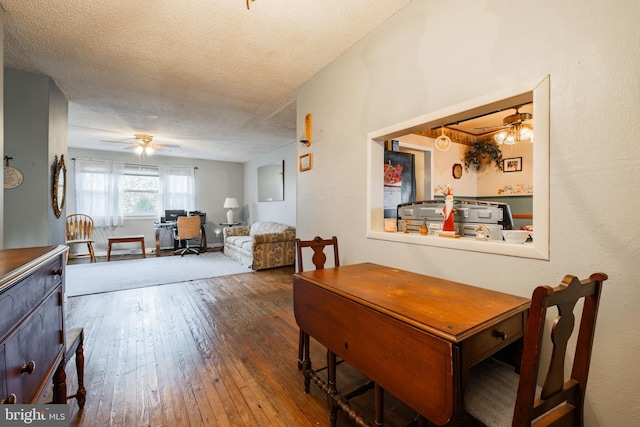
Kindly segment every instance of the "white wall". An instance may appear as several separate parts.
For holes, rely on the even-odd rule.
[[[594,0],[545,0],[534,2],[491,0],[419,0],[409,4],[298,89],[297,135],[303,133],[305,113],[314,114],[313,146],[298,146],[298,155],[309,152],[313,154],[313,169],[298,174],[297,230],[301,238],[336,235],[340,241],[341,264],[368,261],[529,297],[535,285],[559,283],[566,273],[584,277],[598,270],[608,273],[610,280],[605,283],[586,398],[586,426],[636,426],[640,415],[640,361],[640,335],[635,325],[640,323],[640,293],[637,282],[640,271],[640,227],[636,217],[640,204],[636,186],[640,173],[637,137],[640,127],[636,114],[640,97],[639,73],[640,65],[640,2],[605,2]],[[471,99],[540,78],[550,74],[550,260],[546,261],[366,239],[366,134]]]
[[[169,156],[154,155],[147,157],[143,160],[144,164],[157,165],[196,166],[196,209],[207,214],[207,223],[205,227],[207,238],[207,242],[209,246],[222,243],[221,227],[219,223],[226,222],[226,210],[223,208],[225,197],[236,197],[241,207],[235,211],[238,217],[243,217],[244,193],[243,186],[244,164],[238,163],[202,160]],[[119,161],[134,164],[138,163],[138,157],[131,151],[121,153],[95,150],[84,150],[69,148],[68,170],[67,205],[66,210],[67,214],[76,213],[75,192],[75,170],[73,158]],[[124,227],[110,227],[96,230],[96,253],[102,255],[106,253],[106,239],[110,236],[137,234],[145,234],[145,247],[148,252],[155,248],[155,241],[153,221],[159,219],[147,217],[139,219],[125,219]],[[112,254],[131,249],[139,251],[139,244],[121,244],[112,249]],[[216,231],[220,233],[216,238]]]
[[[296,204],[297,200],[296,193],[297,160],[296,151],[297,146],[293,143],[252,161],[245,163],[244,184],[245,200],[244,213],[245,211],[244,224],[249,225],[258,221],[274,221],[296,227]],[[257,185],[257,168],[270,163],[284,160],[284,200],[277,202],[258,202]]]

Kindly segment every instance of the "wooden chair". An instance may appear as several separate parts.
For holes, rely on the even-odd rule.
[[[96,260],[93,245],[94,241],[93,239],[94,221],[91,216],[84,214],[71,214],[66,217],[66,244],[68,248],[66,256],[66,263],[71,258],[76,258],[89,256],[91,258],[91,262],[96,262]],[[86,245],[89,251],[85,253],[77,253],[71,254],[71,245]]]
[[[311,259],[316,269],[324,269],[327,261],[327,257],[324,251],[326,247],[332,247],[334,256],[333,263],[335,267],[339,267],[339,254],[337,237],[334,236],[330,239],[325,239],[317,236],[312,240],[305,242],[296,237],[297,263],[297,272],[304,272],[302,252],[302,248],[307,247],[313,249],[313,255]],[[330,411],[330,425],[335,426],[337,417],[337,410],[341,403],[345,403],[351,398],[362,394],[369,390],[374,389],[375,393],[375,399],[376,425],[382,425],[383,417],[382,409],[383,405],[383,389],[373,382],[368,380],[368,382],[356,388],[348,393],[342,395],[343,401],[340,403],[331,404]],[[298,369],[303,371],[310,370],[311,366],[304,361],[310,360],[309,355],[310,348],[309,335],[300,329],[299,338],[298,363]],[[327,349],[327,358],[328,384],[333,384],[335,387],[336,371],[336,366],[343,361],[338,362],[335,354],[331,350]],[[305,392],[309,392],[310,382],[309,378],[305,374]],[[349,415],[359,419],[359,415],[355,414]]]
[[[177,218],[177,227],[174,233],[174,239],[177,240],[186,241],[184,247],[174,251],[174,254],[180,254],[182,257],[186,253],[192,252],[199,256],[200,250],[197,248],[191,247],[189,241],[191,239],[201,238],[201,221],[200,216],[181,216]]]
[[[316,236],[313,240],[305,241],[298,238],[295,239],[297,258],[296,264],[298,273],[304,272],[303,262],[302,249],[306,247],[313,249],[312,261],[316,269],[324,269],[327,260],[327,256],[324,252],[325,248],[332,247],[334,255],[334,266],[339,266],[338,238],[334,236],[330,239],[326,239]],[[305,349],[309,349],[309,336],[304,331],[300,330],[299,337],[298,366],[299,371],[303,369],[303,361]],[[306,384],[305,388],[308,392],[308,387]]]
[[[603,273],[595,273],[585,280],[580,281],[575,276],[567,275],[558,287],[540,286],[533,291],[529,316],[524,339],[524,345],[519,375],[510,367],[491,358],[471,369],[470,378],[465,390],[466,411],[471,417],[471,423],[478,421],[487,426],[583,426],[583,407],[602,283],[609,277]],[[574,330],[574,308],[580,299],[584,300],[575,350],[572,355],[573,363],[571,375],[565,379],[565,364],[568,342]],[[537,386],[538,371],[541,367],[540,359],[543,337],[551,338],[551,357],[542,387]],[[557,306],[558,314],[549,332],[544,333],[547,308]]]

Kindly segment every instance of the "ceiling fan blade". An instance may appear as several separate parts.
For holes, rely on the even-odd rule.
[[[137,144],[137,142],[133,140],[122,140],[118,141],[114,140],[99,140],[99,142],[115,143],[124,144]]]
[[[502,126],[492,126],[476,127],[473,129],[479,129],[483,130],[492,129],[501,129],[508,128],[511,126],[500,125]]]

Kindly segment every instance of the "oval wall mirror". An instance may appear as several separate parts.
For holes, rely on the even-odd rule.
[[[53,195],[53,206],[54,212],[57,218],[60,218],[62,211],[64,207],[66,195],[66,167],[64,163],[64,155],[61,155],[59,160],[56,164],[54,176],[53,189],[52,193]]]

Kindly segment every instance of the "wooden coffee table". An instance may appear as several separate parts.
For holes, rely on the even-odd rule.
[[[143,258],[146,258],[145,244],[144,241],[145,236],[141,234],[141,235],[117,236],[107,238],[108,240],[107,261],[110,261],[110,254],[113,243],[120,243],[139,242],[141,246],[142,254]]]

